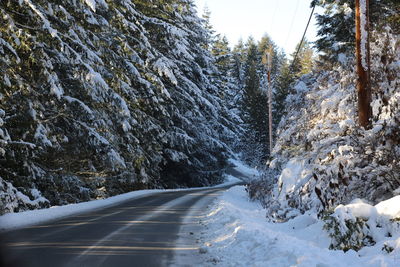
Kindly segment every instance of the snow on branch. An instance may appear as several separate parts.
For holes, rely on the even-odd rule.
[[[175,67],[173,63],[171,61],[164,57],[161,57],[154,62],[153,67],[154,70],[157,71],[160,76],[164,76],[168,78],[175,86],[176,84],[177,86],[178,82],[174,74],[172,69]]]
[[[94,11],[92,12],[96,12],[96,8],[97,4],[98,4],[103,7],[107,9],[108,9],[108,7],[107,3],[103,0],[84,0],[89,7]]]

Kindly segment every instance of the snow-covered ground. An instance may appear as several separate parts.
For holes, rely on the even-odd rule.
[[[314,266],[324,267],[331,266],[337,267],[342,266],[400,266],[400,235],[386,238],[394,249],[390,254],[382,250],[382,242],[378,242],[375,246],[364,248],[357,252],[351,250],[347,252],[328,250],[331,241],[327,233],[323,228],[324,223],[313,214],[307,214],[299,216],[285,223],[271,223],[266,220],[265,211],[258,203],[250,202],[243,186],[235,186],[228,190],[219,197],[209,211],[203,223],[205,229],[199,234],[202,245],[200,249],[204,264],[208,266],[216,265],[221,266]],[[375,213],[392,214],[398,213],[400,206],[397,199],[393,199],[374,206],[364,206],[363,213],[367,216]],[[353,206],[339,206],[338,214],[348,213]]]
[[[400,266],[400,222],[396,221],[400,218],[400,196],[382,202],[374,206],[357,199],[348,205],[339,205],[332,215],[339,222],[346,220],[352,220],[356,217],[361,218],[367,223],[371,236],[377,241],[375,245],[370,247],[365,247],[357,252],[350,250],[346,252],[327,249],[332,241],[324,227],[324,222],[318,219],[316,215],[312,213],[301,215],[285,223],[276,223],[268,222],[266,218],[266,211],[257,202],[250,202],[244,186],[235,186],[224,192],[215,200],[214,205],[209,205],[209,209],[199,222],[203,229],[194,236],[200,243],[199,255],[203,266],[310,266],[326,267],[331,266],[337,267],[346,266]],[[162,192],[182,190],[194,190],[190,189],[158,190],[147,190],[137,191],[101,200],[18,213],[7,214],[0,217],[0,230],[8,230],[45,222],[110,206],[132,199]],[[250,179],[259,175],[258,171],[250,168],[239,161],[231,160],[235,170]],[[225,183],[216,187],[221,187],[241,182],[237,178],[227,174]],[[387,252],[384,247],[394,251]]]
[[[224,183],[212,187],[190,188],[181,189],[159,190],[141,190],[119,195],[105,199],[97,200],[62,206],[54,206],[50,208],[37,210],[33,210],[17,213],[10,213],[0,216],[0,231],[7,231],[50,221],[99,209],[112,206],[122,202],[162,192],[196,190],[200,190],[208,188],[215,188],[227,186],[239,183],[242,181],[232,176],[227,175]]]

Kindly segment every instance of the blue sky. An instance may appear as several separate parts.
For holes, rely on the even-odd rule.
[[[251,35],[258,41],[266,32],[270,35],[272,39],[279,47],[284,49],[287,54],[291,54],[294,50],[297,43],[299,43],[307,23],[311,11],[310,6],[310,0],[194,0],[198,8],[199,16],[203,13],[204,6],[207,5],[211,13],[211,22],[217,32],[226,35],[232,46],[242,37],[245,41]],[[314,41],[317,29],[315,25],[315,18],[313,18],[306,36],[309,41]]]

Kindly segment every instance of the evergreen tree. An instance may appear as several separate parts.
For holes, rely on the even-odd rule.
[[[284,55],[281,55],[281,62],[280,66],[279,75],[277,76],[274,88],[275,88],[274,97],[274,123],[276,129],[281,119],[286,113],[286,108],[287,104],[285,100],[288,95],[293,92],[293,87],[296,80],[302,76],[311,72],[313,68],[314,64],[314,51],[311,47],[309,42],[306,39],[302,44],[299,50],[300,42],[296,47],[295,52],[291,54],[292,60],[290,61],[287,60]]]
[[[307,40],[304,40],[300,48],[300,42],[296,47],[296,52],[298,51],[296,59],[295,59],[296,53],[292,54],[293,60],[297,60],[295,61],[297,62],[292,62],[292,70],[297,77],[310,73],[312,71],[314,63],[314,51],[310,44]]]
[[[217,35],[214,43],[212,47],[211,52],[215,59],[215,63],[218,68],[223,76],[226,77],[228,76],[231,66],[231,58],[232,56],[231,51],[229,47],[229,43],[227,38],[226,37],[226,36],[221,37],[221,35]]]
[[[227,133],[223,139],[229,144],[231,148],[237,151],[238,146],[237,135],[243,131],[242,126],[243,122],[241,118],[241,113],[238,108],[241,97],[241,91],[240,84],[236,80],[233,73],[235,68],[234,63],[234,57],[230,48],[229,47],[229,42],[225,36],[221,37],[221,35],[216,35],[215,41],[211,50],[214,58],[217,70],[214,74],[214,81],[217,85],[219,89],[219,95],[232,116],[231,117],[234,123],[224,130],[232,131],[236,133],[234,135]]]
[[[295,76],[289,63],[286,61],[282,64],[279,75],[276,80],[274,88],[275,89],[274,100],[274,120],[273,122],[276,129],[283,116],[287,114],[287,108],[286,97],[290,94],[295,81]]]
[[[244,43],[242,39],[239,39],[238,43],[235,45],[232,52],[233,52],[232,59],[231,57],[232,65],[231,74],[238,86],[240,91],[241,91],[244,86],[244,67],[245,57],[246,53]]]
[[[316,0],[311,4],[316,4],[324,8],[324,13],[316,16],[319,28],[318,33],[319,38],[316,42],[316,46],[319,51],[323,52],[322,59],[323,59],[333,62],[337,62],[339,53],[353,53],[354,49],[355,37],[354,31],[355,25],[355,2],[352,0]],[[389,25],[393,31],[399,33],[400,31],[400,2],[396,0],[377,0],[373,1],[370,1],[370,21],[372,30],[381,28],[386,25]]]
[[[268,52],[268,53],[272,54],[271,67],[272,67],[271,71],[271,75],[272,79],[274,79],[278,73],[281,63],[281,56],[276,45],[268,35],[264,35],[258,43],[258,51],[261,56],[265,54],[264,53]]]
[[[244,113],[245,133],[243,137],[244,148],[244,155],[246,160],[253,163],[258,160],[265,158],[269,154],[267,145],[269,141],[268,132],[268,117],[267,106],[268,100],[266,95],[261,88],[261,76],[263,73],[259,70],[262,69],[261,58],[257,45],[252,37],[246,42],[246,61],[244,67],[244,76],[245,78],[243,92],[243,100],[242,104]]]
[[[205,30],[206,34],[205,39],[206,37],[207,42],[205,46],[206,49],[209,50],[211,49],[214,43],[215,39],[215,35],[216,33],[211,23],[211,12],[207,5],[204,6],[202,17],[203,19],[203,26]]]
[[[213,57],[204,47],[208,42],[206,33],[191,1],[184,0],[84,1],[66,0],[61,2],[56,0],[18,1],[9,0],[0,2],[0,112],[0,188],[9,188],[3,200],[8,203],[6,212],[63,204],[104,197],[142,188],[209,185],[221,181],[229,150],[225,138],[235,139],[234,115],[225,105],[220,93]],[[37,202],[25,202],[23,195]]]
[[[263,159],[267,158],[270,152],[268,147],[269,139],[269,130],[267,82],[267,73],[262,61],[263,54],[267,51],[272,51],[272,69],[271,73],[272,79],[271,86],[275,95],[275,84],[278,78],[282,65],[285,61],[285,55],[279,51],[274,43],[267,34],[259,42],[255,42],[254,38],[250,38],[245,45],[241,39],[233,48],[231,60],[231,70],[230,72],[234,82],[238,85],[238,92],[235,99],[238,101],[241,111],[239,114],[245,126],[245,130],[242,136],[240,147],[243,153],[243,158],[251,164],[257,165],[261,163]],[[274,125],[280,116],[275,116],[276,112],[274,109]],[[279,104],[273,98],[273,109]],[[285,98],[282,97],[278,100]]]

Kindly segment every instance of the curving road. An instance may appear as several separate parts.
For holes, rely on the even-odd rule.
[[[199,222],[206,217],[206,208],[218,194],[229,187],[221,188],[159,193],[144,197],[127,201],[114,206],[89,213],[65,218],[54,222],[34,226],[6,233],[3,237],[2,243],[5,244],[6,266],[35,267],[59,267],[66,266],[71,267],[108,266],[113,267],[136,266],[191,266],[195,263],[199,248],[193,233],[200,229]]]

